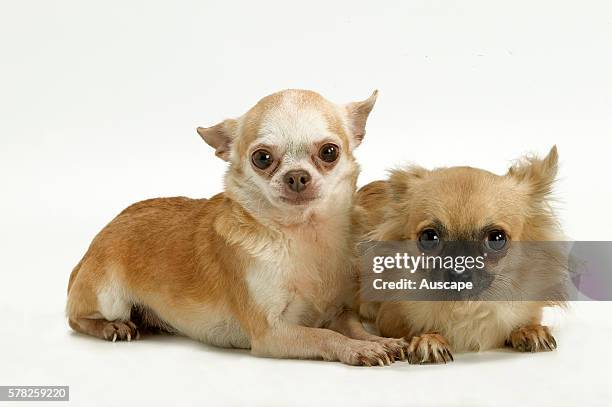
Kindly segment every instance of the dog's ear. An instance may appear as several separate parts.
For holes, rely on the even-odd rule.
[[[369,98],[362,101],[349,103],[345,105],[349,129],[352,138],[351,143],[354,147],[358,146],[364,138],[366,131],[366,123],[369,115],[376,101],[378,94],[378,90],[375,90]]]
[[[390,190],[392,195],[391,197],[394,201],[399,202],[405,201],[415,183],[423,179],[428,172],[426,169],[418,166],[407,166],[409,167],[393,169],[389,171],[389,178]]]
[[[237,121],[233,119],[227,119],[222,122],[209,128],[198,127],[197,130],[198,133],[206,143],[215,149],[215,154],[222,159],[226,161],[229,161],[231,143],[233,142],[235,135],[237,125]]]
[[[530,195],[535,199],[540,200],[546,199],[552,192],[552,188],[557,176],[558,168],[558,154],[556,145],[554,145],[546,157],[542,159],[532,156],[526,157],[520,160],[508,170],[507,176],[513,178],[520,183],[528,186]]]

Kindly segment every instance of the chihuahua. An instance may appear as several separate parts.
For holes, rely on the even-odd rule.
[[[359,169],[352,152],[362,141],[368,116],[374,105],[377,93],[366,100],[342,105],[332,103],[315,92],[303,90],[286,90],[265,97],[240,118],[225,120],[215,126],[196,129],[199,134],[229,166],[225,176],[225,191],[209,199],[167,198],[151,199],[136,203],[124,210],[95,237],[85,255],[72,272],[68,287],[67,314],[70,326],[76,331],[112,341],[137,339],[143,331],[169,331],[220,347],[249,348],[254,355],[278,358],[303,358],[339,361],[352,365],[383,365],[405,356],[408,344],[405,340],[376,337],[364,330],[354,309],[357,288],[354,246],[351,240],[351,212]]]
[[[518,161],[503,177],[471,167],[456,167],[431,170],[415,167],[391,171],[389,179],[368,184],[358,192],[355,214],[362,241],[413,241],[424,253],[433,252],[441,253],[454,242],[463,241],[485,253],[486,273],[490,280],[483,292],[492,294],[493,301],[474,300],[430,301],[391,300],[363,302],[360,309],[364,318],[373,320],[383,336],[404,337],[410,341],[408,361],[412,363],[444,363],[453,360],[452,351],[474,351],[509,346],[519,351],[549,351],[556,348],[556,342],[548,327],[541,325],[543,306],[563,305],[563,298],[530,297],[525,300],[524,295],[545,280],[559,280],[564,271],[554,256],[542,256],[539,262],[514,253],[529,241],[538,244],[562,240],[560,228],[549,203],[557,171],[558,151],[554,146],[546,158],[527,157]],[[458,280],[472,279],[471,275],[465,273]],[[452,276],[458,277],[454,270],[445,270]],[[522,296],[522,301],[511,301]]]

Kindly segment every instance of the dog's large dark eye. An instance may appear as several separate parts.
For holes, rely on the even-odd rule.
[[[433,229],[426,229],[419,234],[418,239],[419,245],[422,250],[426,252],[430,252],[436,250],[440,244],[440,239],[438,233]]]
[[[324,161],[328,163],[330,163],[334,162],[338,158],[339,152],[339,148],[335,144],[329,143],[321,147],[319,151],[319,158]]]
[[[502,230],[495,230],[489,231],[485,240],[485,244],[487,248],[493,251],[500,251],[506,247],[508,239],[506,233]]]
[[[252,163],[258,168],[263,170],[271,166],[274,161],[272,155],[268,150],[260,149],[255,151],[252,155]]]

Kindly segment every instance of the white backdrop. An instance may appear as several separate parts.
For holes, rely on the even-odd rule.
[[[611,240],[610,156],[612,145],[612,3],[605,0],[573,2],[545,1],[380,1],[236,2],[38,1],[3,2],[0,13],[0,367],[0,384],[70,384],[72,405],[160,405],[178,399],[182,405],[254,404],[425,405],[611,405],[612,395],[606,376],[612,357],[607,350],[612,339],[611,306],[605,303],[577,304],[570,312],[549,314],[561,347],[556,353],[532,355],[497,352],[459,356],[453,365],[421,367],[399,364],[383,369],[351,368],[332,363],[261,360],[240,352],[223,351],[178,338],[158,338],[143,342],[111,344],[72,334],[62,316],[68,275],[100,228],[128,204],[149,197],[183,195],[203,198],[221,191],[224,165],[201,140],[194,130],[242,113],[264,95],[287,87],[312,89],[337,102],[362,99],[378,88],[380,95],[369,122],[366,138],[357,154],[362,166],[360,185],[383,177],[388,166],[410,161],[430,167],[462,164],[504,173],[510,161],[529,151],[545,154],[554,143],[560,148],[561,168],[557,205],[567,235],[576,240]]]

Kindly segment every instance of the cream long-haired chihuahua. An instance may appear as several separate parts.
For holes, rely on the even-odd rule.
[[[225,192],[208,199],[162,198],[143,201],[126,208],[96,236],[85,255],[70,275],[68,290],[67,312],[70,326],[76,331],[112,341],[137,339],[142,331],[159,330],[174,332],[220,347],[250,348],[254,355],[282,358],[308,358],[340,361],[353,365],[387,364],[403,356],[408,345],[405,341],[376,337],[363,330],[356,313],[352,311],[355,291],[354,251],[351,239],[351,211],[359,168],[352,154],[364,137],[366,121],[376,99],[376,92],[365,101],[339,105],[328,101],[314,91],[286,90],[265,97],[240,118],[227,120],[208,128],[198,128],[198,134],[230,165],[225,175]]]
[[[526,157],[510,168],[506,175],[499,176],[483,170],[467,167],[456,167],[431,170],[415,167],[391,171],[389,179],[368,184],[358,192],[356,211],[363,241],[414,241],[424,251],[443,251],[445,242],[468,241],[488,255],[486,274],[492,277],[488,292],[504,294],[498,301],[391,301],[362,303],[361,310],[365,317],[374,320],[382,335],[410,339],[409,358],[410,363],[438,363],[452,360],[452,351],[473,351],[508,346],[520,351],[550,351],[557,347],[548,327],[541,325],[543,306],[564,304],[562,300],[542,298],[524,301],[507,301],[512,296],[518,297],[542,284],[543,280],[561,280],[565,270],[555,256],[544,256],[536,261],[511,253],[515,250],[521,250],[519,242],[551,242],[560,240],[561,232],[549,203],[552,186],[556,176],[558,159],[557,150],[554,146],[546,158]]]

